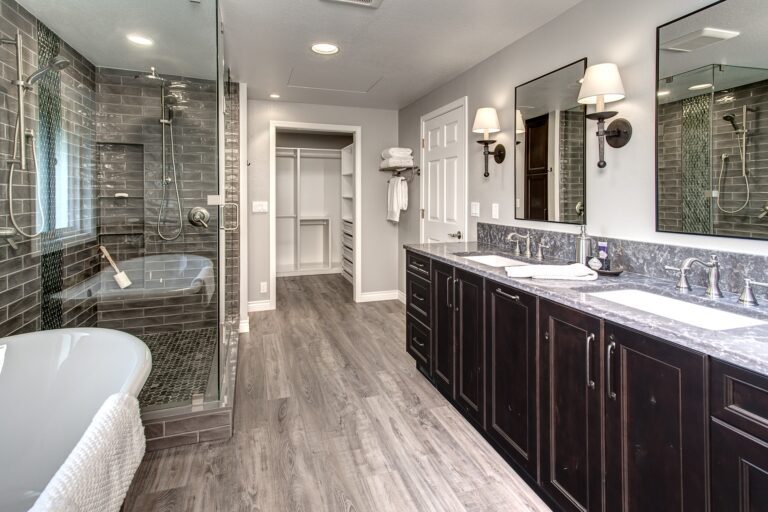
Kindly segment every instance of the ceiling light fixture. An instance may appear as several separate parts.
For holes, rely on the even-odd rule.
[[[279,94],[273,93],[268,96],[272,99],[280,99],[281,96]]]
[[[131,42],[137,45],[144,46],[151,46],[155,43],[153,40],[145,36],[138,34],[129,34],[125,37]]]
[[[317,43],[313,44],[311,48],[313,52],[322,55],[333,55],[339,52],[339,47],[332,43]]]
[[[689,87],[688,90],[693,91],[708,89],[713,87],[713,84],[709,83],[704,83],[695,85]]]
[[[671,91],[667,90],[661,90],[657,92],[657,97],[663,97],[667,96],[671,94]]]

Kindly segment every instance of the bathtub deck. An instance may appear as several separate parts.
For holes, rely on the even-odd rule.
[[[125,512],[172,511],[385,511],[544,511],[549,509],[507,464],[416,369],[414,361],[404,350],[405,317],[403,305],[396,301],[356,304],[351,301],[351,287],[342,277],[333,275],[278,279],[278,311],[251,314],[251,334],[241,336],[233,438],[226,440],[148,453],[137,474],[125,505]]]

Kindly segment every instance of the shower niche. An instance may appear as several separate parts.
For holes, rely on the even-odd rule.
[[[658,28],[657,138],[657,231],[743,238],[768,239],[768,126],[768,56],[768,36],[760,25],[768,14],[768,6],[758,0],[727,0]]]

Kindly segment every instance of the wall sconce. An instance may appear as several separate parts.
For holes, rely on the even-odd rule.
[[[493,144],[497,141],[489,139],[489,133],[496,133],[501,131],[498,116],[495,108],[486,107],[477,109],[472,132],[477,133],[483,133],[483,139],[477,142],[483,145],[484,149],[483,153],[485,161],[485,168],[484,177],[489,177],[488,162],[490,155],[493,155],[496,163],[500,164],[504,161],[506,154],[505,148],[502,144],[498,144],[493,151],[489,151],[489,145]]]
[[[620,148],[626,145],[632,137],[632,125],[625,119],[617,119],[610,123],[606,130],[604,121],[618,115],[617,111],[605,111],[605,104],[626,98],[622,81],[617,66],[611,63],[606,63],[591,66],[586,70],[578,98],[580,104],[596,104],[596,111],[586,116],[589,120],[596,120],[598,124],[599,154],[598,167],[602,169],[607,165],[604,159],[604,145],[606,141],[612,148]]]

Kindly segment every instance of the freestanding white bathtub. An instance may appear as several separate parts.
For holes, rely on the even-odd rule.
[[[137,396],[151,370],[151,354],[142,341],[128,334],[108,329],[80,328],[45,331],[19,335],[0,339],[0,512],[27,511],[73,449],[105,400],[114,393],[122,392]]]

